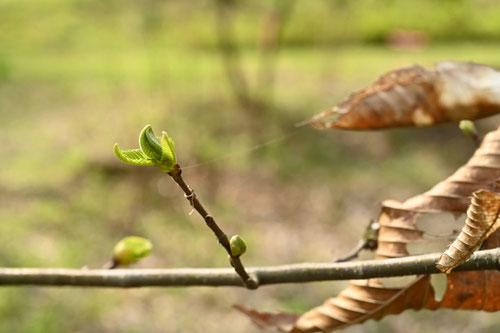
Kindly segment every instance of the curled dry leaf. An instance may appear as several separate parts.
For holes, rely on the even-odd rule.
[[[472,201],[467,211],[467,218],[464,226],[461,232],[457,238],[441,256],[436,267],[444,273],[449,274],[451,270],[467,260],[472,254],[482,243],[486,239],[497,229],[500,224],[498,219],[498,215],[500,211],[500,194],[493,192],[480,190],[473,193]]]
[[[447,308],[469,310],[478,310],[491,312],[500,311],[500,272],[493,270],[484,270],[482,271],[456,272],[452,272],[448,275],[447,288],[442,300],[439,303],[434,300],[429,301],[427,308],[432,310],[440,308]],[[497,230],[488,237],[484,242],[482,248],[489,249],[500,247],[500,230]]]
[[[392,200],[384,201],[378,220],[381,226],[379,233],[379,244],[376,254],[378,258],[390,258],[408,256],[406,244],[421,241],[421,231],[416,227],[417,214],[448,212],[458,217],[467,211],[472,193],[481,189],[491,191],[495,190],[495,182],[500,176],[500,128],[486,135],[481,145],[465,165],[461,167],[451,176],[437,184],[427,192],[413,197],[403,202],[399,202]]]
[[[412,126],[429,126],[440,123],[449,122],[455,122],[465,119],[471,120],[486,117],[500,112],[500,72],[488,66],[469,62],[448,62],[439,62],[434,69],[426,69],[420,66],[414,66],[391,71],[382,76],[377,81],[365,88],[352,94],[343,102],[329,111],[319,114],[301,124],[309,124],[318,128],[371,129]]]
[[[336,297],[328,299],[321,305],[303,314],[288,332],[327,332],[371,319],[379,319],[386,315],[399,313],[407,309],[436,309],[440,308],[469,309],[489,311],[500,311],[500,271],[475,271],[473,272],[454,272],[449,275],[447,289],[440,303],[434,299],[434,293],[427,276],[416,277],[415,281],[404,288],[385,288],[379,279],[370,279],[362,283],[354,281]],[[458,216],[466,212],[473,192],[483,189],[489,191],[495,190],[495,182],[500,176],[500,128],[486,135],[481,145],[465,165],[458,169],[455,173],[426,192],[402,202],[392,201],[384,201],[378,220],[380,226],[376,258],[381,259],[408,256],[407,244],[422,241],[422,231],[418,229],[416,221],[418,214],[446,212]],[[483,247],[490,248],[500,246],[500,229],[484,241]]]
[[[500,175],[500,128],[486,135],[481,145],[465,165],[458,169],[455,173],[426,192],[408,199],[404,202],[390,201],[384,201],[378,220],[381,226],[379,231],[378,246],[376,254],[377,259],[393,258],[408,256],[407,244],[422,241],[422,231],[418,229],[416,222],[418,215],[424,213],[450,212],[456,216],[466,212],[470,202],[470,197],[474,191],[481,189],[493,190],[495,186],[495,181]],[[328,300],[322,305],[307,312],[297,322],[303,332],[312,332],[311,327],[317,326],[317,331],[329,331],[370,319],[378,319],[387,314],[398,313],[413,307],[408,304],[401,303],[390,311],[383,311],[391,306],[392,299],[389,295],[386,299],[375,298],[371,290],[366,288],[358,289],[359,293],[346,292],[352,287],[350,286],[336,297]],[[458,278],[448,281],[448,290],[441,303],[435,301],[429,282],[418,284],[413,284],[398,291],[407,295],[427,295],[427,299],[422,299],[420,308],[436,309],[440,307],[447,307],[460,308],[464,304],[454,299],[467,298],[466,295],[454,296],[457,291],[465,291],[464,284],[468,284],[469,280],[459,278],[469,276],[457,273]],[[347,297],[354,303],[360,298],[365,302],[358,302],[358,312],[350,312],[346,302]],[[341,322],[337,319],[347,312],[351,313],[349,322]],[[316,322],[311,326],[306,323],[313,318],[317,319],[315,312],[321,319],[321,325]],[[477,301],[476,295],[470,297]],[[381,290],[392,290],[381,287]],[[491,277],[484,277],[484,281]],[[420,277],[417,282],[424,278]],[[373,312],[373,316],[368,315]]]
[[[295,325],[296,332],[324,332],[334,329],[339,329],[371,319],[380,319],[387,315],[400,313],[407,309],[419,310],[426,306],[429,300],[434,298],[434,292],[429,282],[429,276],[422,276],[414,281],[411,285],[406,288],[386,288],[379,282],[374,279],[366,281],[351,281],[348,287],[345,289],[335,298],[328,299],[324,304],[307,312],[298,319]]]
[[[269,313],[271,312],[261,312],[251,308],[240,305],[233,305],[233,307],[242,313],[249,317],[254,324],[261,329],[271,329],[283,332],[291,332],[295,323],[299,316],[295,314],[291,314],[279,312]]]

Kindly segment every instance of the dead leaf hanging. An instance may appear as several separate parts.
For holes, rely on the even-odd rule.
[[[365,88],[350,95],[347,99],[331,110],[317,115],[304,123],[319,128],[367,129],[415,126],[429,126],[440,123],[449,122],[455,122],[466,119],[471,120],[486,117],[500,112],[500,72],[488,66],[469,62],[448,62],[439,62],[434,69],[426,69],[420,66],[414,66],[391,71],[380,77],[377,81]]]
[[[498,216],[500,208],[500,194],[487,191],[475,191],[473,195],[471,203],[467,212],[467,219],[461,232],[457,238],[442,255],[439,260],[437,267],[444,273],[449,274],[451,270],[468,259],[487,237],[495,231],[499,225],[498,220]]]
[[[427,192],[413,197],[403,202],[391,200],[384,201],[378,221],[382,227],[379,232],[378,247],[376,254],[379,259],[400,257],[409,255],[406,249],[407,244],[421,241],[422,232],[416,227],[416,221],[418,214],[448,212],[456,216],[463,214],[467,211],[472,193],[479,190],[494,191],[496,186],[495,182],[500,176],[500,127],[498,129],[487,134],[483,140],[483,142],[466,164],[458,169],[454,174],[437,184]]]
[[[299,318],[299,315],[279,312],[261,312],[251,308],[240,305],[234,305],[233,307],[250,318],[253,323],[260,329],[271,329],[276,330],[282,332],[291,332],[297,319]]]
[[[500,272],[495,270],[483,270],[481,271],[457,272],[452,272],[448,275],[447,288],[442,300],[438,302],[431,300],[427,306],[428,309],[434,310],[440,308],[445,308],[469,310],[478,310],[490,312],[500,311]],[[500,230],[497,230],[488,237],[483,244],[482,248],[489,249],[500,247]]]
[[[324,304],[307,312],[298,319],[295,325],[296,332],[325,332],[334,329],[340,329],[350,325],[361,323],[370,319],[374,319],[378,320],[387,315],[394,314],[398,314],[407,309],[419,310],[426,306],[430,299],[434,299],[434,292],[430,284],[428,276],[422,276],[414,281],[411,285],[406,288],[386,288],[374,279],[366,281],[351,281],[348,287],[345,289],[335,298],[328,299]]]
[[[407,309],[437,309],[442,307],[458,309],[471,309],[489,311],[500,311],[500,271],[480,271],[478,272],[454,272],[449,275],[447,291],[440,302],[434,300],[434,292],[427,276],[417,277],[414,282],[403,288],[387,288],[383,286],[380,279],[371,279],[362,282],[354,281],[336,297],[328,299],[321,305],[303,314],[288,332],[327,332],[372,319],[380,319],[386,315],[399,313]],[[480,190],[494,191],[496,187],[495,181],[500,177],[500,128],[486,135],[481,145],[465,165],[458,169],[455,173],[426,192],[402,202],[392,201],[384,201],[378,220],[380,226],[376,259],[382,259],[408,256],[407,244],[422,241],[422,231],[418,229],[416,221],[418,214],[448,212],[456,216],[466,212],[473,192]],[[496,231],[484,243],[484,248],[500,246],[500,231]]]

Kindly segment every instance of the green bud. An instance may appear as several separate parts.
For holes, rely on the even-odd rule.
[[[141,132],[139,136],[139,146],[143,153],[151,159],[156,160],[160,160],[162,156],[162,147],[160,142],[156,136],[155,136],[153,131],[150,125],[146,125]]]
[[[465,135],[475,139],[478,137],[478,133],[474,123],[472,121],[468,120],[462,120],[461,122],[460,120],[459,127],[460,129]]]
[[[230,240],[231,255],[234,257],[240,256],[246,252],[246,245],[243,239],[238,235],[234,235]]]
[[[380,225],[379,223],[374,221],[370,221],[370,223],[365,230],[363,237],[363,239],[368,240],[372,240],[377,241],[380,227]]]
[[[130,265],[147,256],[151,253],[153,246],[151,242],[147,239],[141,237],[133,236],[128,236],[119,241],[115,246],[113,252],[113,262],[117,265]]]
[[[114,152],[119,159],[126,163],[134,165],[155,165],[165,172],[172,172],[177,164],[175,149],[175,145],[173,141],[166,132],[162,132],[162,137],[160,139],[156,137],[150,125],[146,125],[141,132],[139,136],[139,143],[140,149],[124,150],[120,149],[116,143],[114,147]]]

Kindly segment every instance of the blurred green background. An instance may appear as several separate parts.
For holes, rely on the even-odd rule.
[[[185,178],[228,234],[241,233],[249,247],[243,259],[247,266],[282,264],[306,261],[328,261],[347,252],[357,241],[369,219],[377,216],[380,201],[389,198],[401,200],[424,191],[463,164],[474,148],[453,124],[433,128],[365,132],[319,131],[294,124],[329,108],[391,68],[418,64],[429,66],[439,60],[469,60],[500,67],[500,2],[491,0],[433,1],[261,0],[249,1],[71,0],[0,0],[0,217],[0,265],[8,267],[99,267],[106,262],[116,241],[131,234],[150,238],[155,246],[153,254],[136,267],[227,267],[226,256],[197,214],[189,215],[190,208],[177,187],[157,169],[126,166],[115,158],[111,148],[116,141],[124,148],[137,147],[137,133],[149,122],[157,132],[165,129],[174,138]],[[143,289],[125,290],[64,288],[0,288],[0,332],[258,332],[245,317],[230,309],[235,302],[269,311],[303,312],[331,297],[346,285],[342,282],[265,287],[254,292],[232,288]],[[450,332],[499,332],[499,315],[476,312],[426,311],[408,313],[348,328],[346,332]],[[440,249],[449,241],[446,237],[430,237],[423,252]],[[482,132],[497,126],[499,117],[477,122]]]

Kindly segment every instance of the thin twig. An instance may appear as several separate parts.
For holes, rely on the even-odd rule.
[[[188,268],[170,269],[118,269],[112,270],[60,269],[18,268],[0,268],[0,285],[21,286],[25,285],[48,286],[113,287],[123,288],[134,287],[150,287],[225,286],[244,286],[239,276],[231,269],[212,269],[206,268],[192,269]],[[280,266],[260,267],[248,268],[248,272],[258,278],[260,285],[339,280],[359,279],[440,273],[435,264],[442,253],[430,254],[393,259],[338,263],[306,263]],[[455,271],[500,270],[500,248],[477,252],[466,262],[454,269]]]
[[[359,241],[355,247],[345,255],[334,260],[333,262],[336,263],[350,261],[358,257],[360,252],[364,249],[367,245],[368,240],[362,240]]]
[[[334,262],[344,262],[349,261],[358,257],[361,251],[365,249],[372,251],[376,250],[378,246],[378,236],[380,225],[378,222],[371,220],[363,233],[362,237],[356,245],[348,254],[333,261]]]
[[[227,236],[217,224],[214,218],[210,215],[208,213],[198,199],[193,189],[188,185],[187,185],[182,177],[182,170],[179,165],[176,165],[173,172],[168,173],[183,191],[187,200],[188,200],[190,204],[199,214],[204,220],[207,225],[213,232],[219,242],[229,255],[230,262],[234,269],[241,278],[245,285],[249,289],[256,289],[258,286],[258,280],[249,276],[244,267],[239,257],[231,255],[231,249],[229,240]]]

